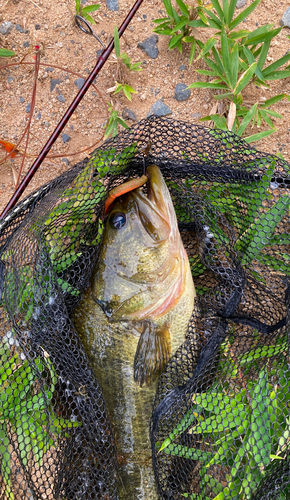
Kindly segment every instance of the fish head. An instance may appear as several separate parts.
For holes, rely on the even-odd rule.
[[[152,165],[147,168],[146,173],[148,180],[148,195],[142,188],[138,188],[119,197],[111,205],[105,228],[103,240],[97,264],[93,272],[91,285],[93,298],[102,308],[110,321],[115,321],[151,319],[162,312],[162,307],[160,303],[162,292],[166,295],[170,287],[170,283],[176,281],[182,259],[186,254],[181,242],[175,213],[171,197],[160,170],[156,165]],[[170,299],[172,303],[173,298],[171,293]]]

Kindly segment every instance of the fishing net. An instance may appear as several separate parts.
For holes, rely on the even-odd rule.
[[[290,499],[290,420],[289,313],[290,237],[289,210],[290,165],[278,157],[260,152],[232,133],[153,116],[107,141],[86,160],[78,164],[21,202],[0,224],[0,337],[0,497],[4,500],[60,499],[65,500],[96,499],[118,499],[118,460],[114,435],[104,397],[85,350],[74,327],[72,314],[88,284],[93,269],[96,264],[104,226],[103,206],[109,190],[133,177],[141,177],[146,166],[153,163],[159,166],[171,192],[183,241],[188,254],[197,294],[194,317],[190,322],[185,341],[170,360],[159,378],[152,415],[148,410],[156,491],[138,498],[170,500],[186,498],[195,500],[252,499]]]

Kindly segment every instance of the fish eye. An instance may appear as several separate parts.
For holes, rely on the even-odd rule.
[[[126,223],[126,218],[125,214],[121,212],[117,212],[112,215],[110,219],[110,223],[113,228],[118,229],[122,228]]]

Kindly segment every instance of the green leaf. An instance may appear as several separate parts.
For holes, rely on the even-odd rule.
[[[246,46],[243,46],[243,51],[250,65],[257,61],[255,59],[255,58],[253,54],[250,49]],[[264,81],[264,77],[258,65],[257,66],[255,72],[257,76],[262,82]]]
[[[118,31],[116,24],[114,27],[114,44],[116,56],[119,58],[120,56],[120,43]]]
[[[0,49],[0,57],[11,57],[16,55],[17,54],[13,51],[7,49],[1,48]]]
[[[232,76],[232,86],[235,86],[237,82],[238,77],[239,63],[239,47],[238,43],[235,43],[230,54],[230,64]]]
[[[82,13],[94,12],[98,10],[100,8],[100,4],[93,4],[95,5],[90,5],[82,8]]]
[[[282,71],[277,71],[273,73],[270,73],[265,76],[265,80],[276,80],[290,77],[290,70],[280,70]]]
[[[212,48],[217,42],[217,39],[213,37],[211,39],[210,37],[204,45],[202,50],[196,59],[196,61],[205,56]]]
[[[265,76],[274,71],[290,60],[290,54],[288,54],[286,55],[275,61],[275,62],[268,66],[263,70],[263,75]]]
[[[245,141],[249,143],[254,142],[256,142],[270,135],[278,130],[277,128],[269,130],[268,130],[249,136],[244,138]]]
[[[257,103],[252,106],[252,107],[248,112],[242,121],[236,133],[237,133],[237,135],[241,136],[250,122],[253,118],[256,112],[257,108]]]
[[[234,95],[238,95],[245,87],[249,82],[253,75],[256,69],[257,65],[257,63],[255,62],[243,73],[234,89]]]
[[[228,21],[227,24],[230,24],[232,22],[233,16],[235,12],[237,1],[238,0],[230,0],[229,11]]]
[[[262,106],[265,107],[271,106],[272,105],[280,101],[286,96],[285,92],[284,94],[280,94],[273,97],[265,101]]]
[[[184,19],[180,21],[172,30],[171,34],[173,34],[177,31],[182,30],[182,29],[188,22],[188,20],[186,19]]]
[[[229,28],[232,30],[246,18],[250,15],[253,10],[258,6],[261,1],[262,0],[254,0],[254,1],[249,7],[245,9],[230,23]]]
[[[176,0],[176,2],[178,5],[182,13],[189,17],[189,10],[187,6],[187,4],[186,6],[182,0]]]
[[[171,4],[171,0],[163,0],[163,3],[167,12],[167,13],[172,20],[174,18],[173,13],[173,8]]]
[[[212,120],[213,120],[215,124],[219,129],[223,130],[228,131],[228,130],[225,117],[222,117],[218,115],[210,115]]]
[[[211,2],[217,13],[219,17],[222,22],[224,21],[224,14],[222,9],[220,5],[218,0],[212,0]],[[212,14],[210,13],[212,12],[208,11],[208,15]]]
[[[221,51],[224,71],[227,78],[227,80],[231,89],[235,87],[236,82],[233,82],[230,60],[229,48],[227,36],[225,32],[223,26],[221,37]]]
[[[171,50],[176,47],[180,44],[182,43],[182,39],[183,35],[181,34],[177,35],[174,35],[169,42],[168,46],[169,50]]]
[[[282,119],[283,117],[284,116],[272,110],[263,108],[263,111],[267,114],[274,117]]]
[[[258,62],[258,65],[261,70],[263,70],[263,66],[264,66],[268,53],[271,42],[269,41],[263,43],[261,51]]]
[[[229,5],[228,1],[230,0],[222,0],[223,6],[223,12],[226,26],[227,25],[229,24]]]
[[[271,40],[281,31],[281,28],[277,28],[279,29],[269,31],[268,33],[264,34],[257,35],[256,37],[250,37],[250,35],[248,36],[248,40],[244,41],[245,45],[256,45],[260,43],[264,43]]]
[[[227,87],[221,84],[217,84],[205,82],[194,82],[187,87],[188,89],[193,88],[206,88],[219,89],[226,90],[227,88]]]
[[[261,107],[260,110],[259,110],[262,117],[267,124],[272,128],[274,128],[274,125],[272,121],[267,114]]]
[[[196,45],[195,41],[193,41],[190,53],[189,61],[189,65],[191,66],[194,59],[196,49]]]
[[[84,18],[90,22],[91,24],[95,25],[96,23],[92,17],[90,15],[86,13],[82,13]]]

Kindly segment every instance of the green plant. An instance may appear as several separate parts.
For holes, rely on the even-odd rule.
[[[180,14],[172,5],[171,0],[162,0],[168,17],[166,17],[152,21],[159,26],[152,31],[158,34],[170,36],[168,47],[170,50],[177,48],[181,54],[183,43],[191,44],[190,56],[189,59],[190,65],[192,64],[195,54],[196,49],[198,46],[196,42],[199,37],[198,27],[207,27],[207,20],[205,13],[212,8],[212,4],[207,4],[205,0],[196,0],[196,6],[190,6],[181,0],[175,0],[180,10]]]
[[[116,55],[118,62],[122,64],[123,63],[129,71],[135,71],[137,72],[142,71],[141,64],[143,63],[139,62],[131,64],[131,59],[125,52],[121,54],[120,49],[120,43],[118,31],[118,30],[115,24],[114,29],[114,46]]]
[[[0,352],[0,443],[1,473],[5,483],[5,492],[8,499],[14,500],[14,496],[11,490],[11,458],[9,449],[10,437],[12,433],[16,436],[21,462],[24,468],[32,457],[40,466],[43,457],[50,447],[57,447],[59,439],[70,436],[65,430],[82,425],[81,422],[61,418],[53,412],[52,399],[57,381],[57,374],[48,354],[43,349],[43,357],[40,356],[28,362],[23,353],[11,355],[10,345],[4,342]]]
[[[0,49],[0,57],[11,57],[16,55],[17,54],[13,51],[7,49],[1,48]]]
[[[90,12],[94,12],[98,10],[100,8],[100,4],[96,4],[90,5],[83,7],[82,2],[82,0],[75,0],[75,6],[76,14],[81,16],[90,22],[90,23],[95,25],[96,23],[93,18],[89,15]]]
[[[260,127],[263,120],[271,129],[244,138],[249,142],[257,141],[276,131],[270,117],[282,118],[281,115],[269,109],[274,104],[286,97],[290,99],[287,94],[280,94],[261,103],[257,102],[249,109],[243,102],[242,92],[251,83],[269,88],[269,81],[290,77],[290,65],[283,70],[278,69],[290,60],[290,54],[283,56],[270,65],[265,67],[271,41],[283,28],[274,29],[272,24],[263,26],[251,32],[247,30],[233,31],[242,20],[254,10],[261,1],[256,0],[246,9],[233,20],[237,0],[225,0],[221,6],[219,0],[214,0],[212,3],[217,13],[208,12],[208,26],[218,29],[217,33],[204,44],[198,41],[201,51],[196,60],[202,58],[209,68],[208,70],[194,70],[198,73],[210,77],[210,82],[194,82],[187,88],[205,88],[217,90],[219,93],[214,96],[219,101],[223,100],[226,117],[215,114],[205,117],[200,121],[212,120],[216,127],[226,130],[231,130],[239,135],[243,135],[247,127],[256,125]]]
[[[106,125],[105,134],[105,138],[108,138],[111,134],[114,138],[117,135],[118,131],[118,124],[125,128],[129,128],[125,121],[118,115],[118,111],[113,109],[112,105],[108,103],[109,112],[110,112],[109,118]]]
[[[290,421],[289,417],[290,397],[290,372],[286,363],[275,358],[287,349],[287,336],[281,336],[275,345],[257,346],[251,350],[239,355],[233,356],[230,340],[221,346],[221,359],[218,372],[218,380],[209,391],[195,394],[193,400],[193,406],[163,443],[156,443],[157,452],[200,461],[202,465],[200,469],[200,488],[206,494],[210,491],[216,495],[215,500],[235,499],[240,500],[250,499],[262,480],[271,472],[271,463],[276,460],[286,459],[287,451],[290,441]],[[187,431],[195,437],[195,443],[202,443],[202,448],[189,448],[178,444],[178,436]],[[224,468],[227,481],[226,487],[217,481],[214,472],[218,468]],[[245,377],[249,374],[257,373],[246,384]],[[185,498],[198,499],[198,495],[184,494]],[[263,359],[263,368],[259,367]],[[234,390],[233,381],[237,381]]]

